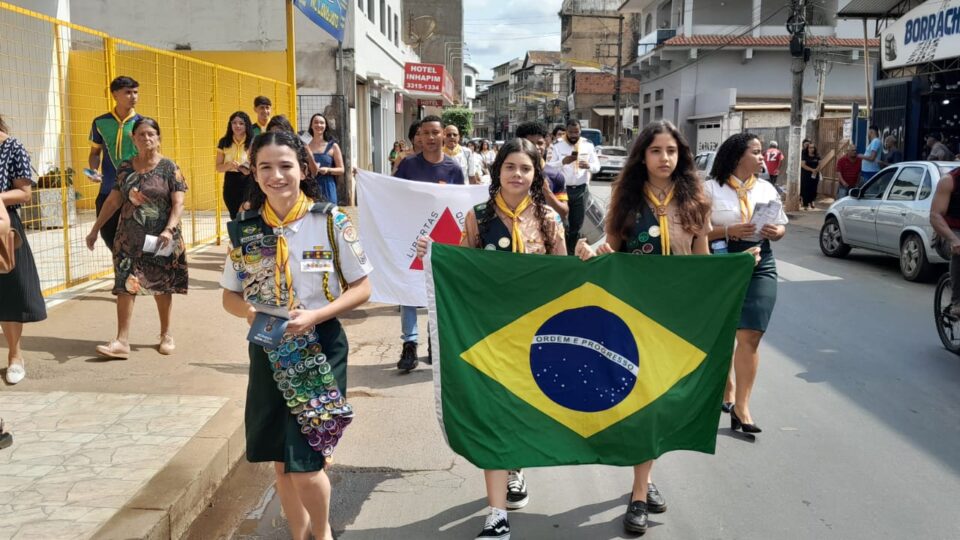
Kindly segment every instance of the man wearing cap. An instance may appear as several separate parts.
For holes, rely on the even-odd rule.
[[[776,185],[780,167],[784,158],[783,153],[779,150],[777,141],[771,141],[767,150],[764,155],[764,161],[771,183]]]
[[[866,151],[858,156],[862,161],[861,166],[861,178],[860,185],[862,185],[874,176],[880,169],[880,164],[881,142],[879,138],[879,128],[875,125],[870,125],[868,132],[868,145]]]
[[[927,135],[926,143],[929,150],[927,159],[931,161],[954,161],[956,157],[955,155],[946,145],[941,142],[940,133],[934,132]]]
[[[91,176],[91,180],[101,184],[95,205],[97,217],[115,184],[118,166],[124,161],[133,158],[137,153],[132,137],[133,126],[140,117],[134,109],[138,101],[139,82],[127,76],[119,76],[110,83],[110,90],[116,105],[110,112],[97,117],[93,121],[89,138],[91,146],[88,158],[89,169],[100,172],[99,176]],[[120,213],[116,212],[100,229],[100,234],[108,248],[112,250]]]

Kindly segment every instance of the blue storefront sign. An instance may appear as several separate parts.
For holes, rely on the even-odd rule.
[[[294,0],[294,3],[298,9],[312,21],[323,29],[332,36],[339,42],[343,42],[347,14],[348,10],[347,0]]]

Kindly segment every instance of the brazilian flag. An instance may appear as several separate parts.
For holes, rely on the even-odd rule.
[[[754,263],[748,254],[709,256],[644,256],[613,254],[583,262],[574,257],[527,255],[454,247],[434,243],[427,282],[432,328],[435,385],[441,424],[450,447],[480,468],[491,469],[578,464],[635,465],[677,449],[714,453],[723,390],[731,361],[736,327]]]

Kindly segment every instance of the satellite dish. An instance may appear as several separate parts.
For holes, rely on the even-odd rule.
[[[411,19],[408,26],[408,38],[404,41],[412,47],[416,47],[419,55],[421,54],[422,44],[434,36],[437,25],[437,20],[432,16],[426,15],[417,17]]]

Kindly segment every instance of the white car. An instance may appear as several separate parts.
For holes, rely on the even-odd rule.
[[[851,190],[849,195],[838,200],[827,210],[820,234],[820,248],[825,255],[831,257],[845,257],[854,246],[899,257],[901,273],[908,281],[921,281],[929,277],[933,264],[948,262],[937,254],[931,243],[934,233],[929,221],[931,205],[936,186],[942,176],[959,166],[956,162],[911,161],[888,166],[859,188]]]
[[[711,173],[716,154],[715,150],[700,153],[695,156],[694,161],[698,175],[702,181],[713,179]],[[769,181],[770,177],[765,166],[763,164],[759,178]],[[780,190],[779,186],[777,186],[779,192]]]
[[[628,156],[628,152],[625,148],[616,146],[597,146],[596,151],[601,170],[593,177],[593,180],[614,180],[620,173]]]

